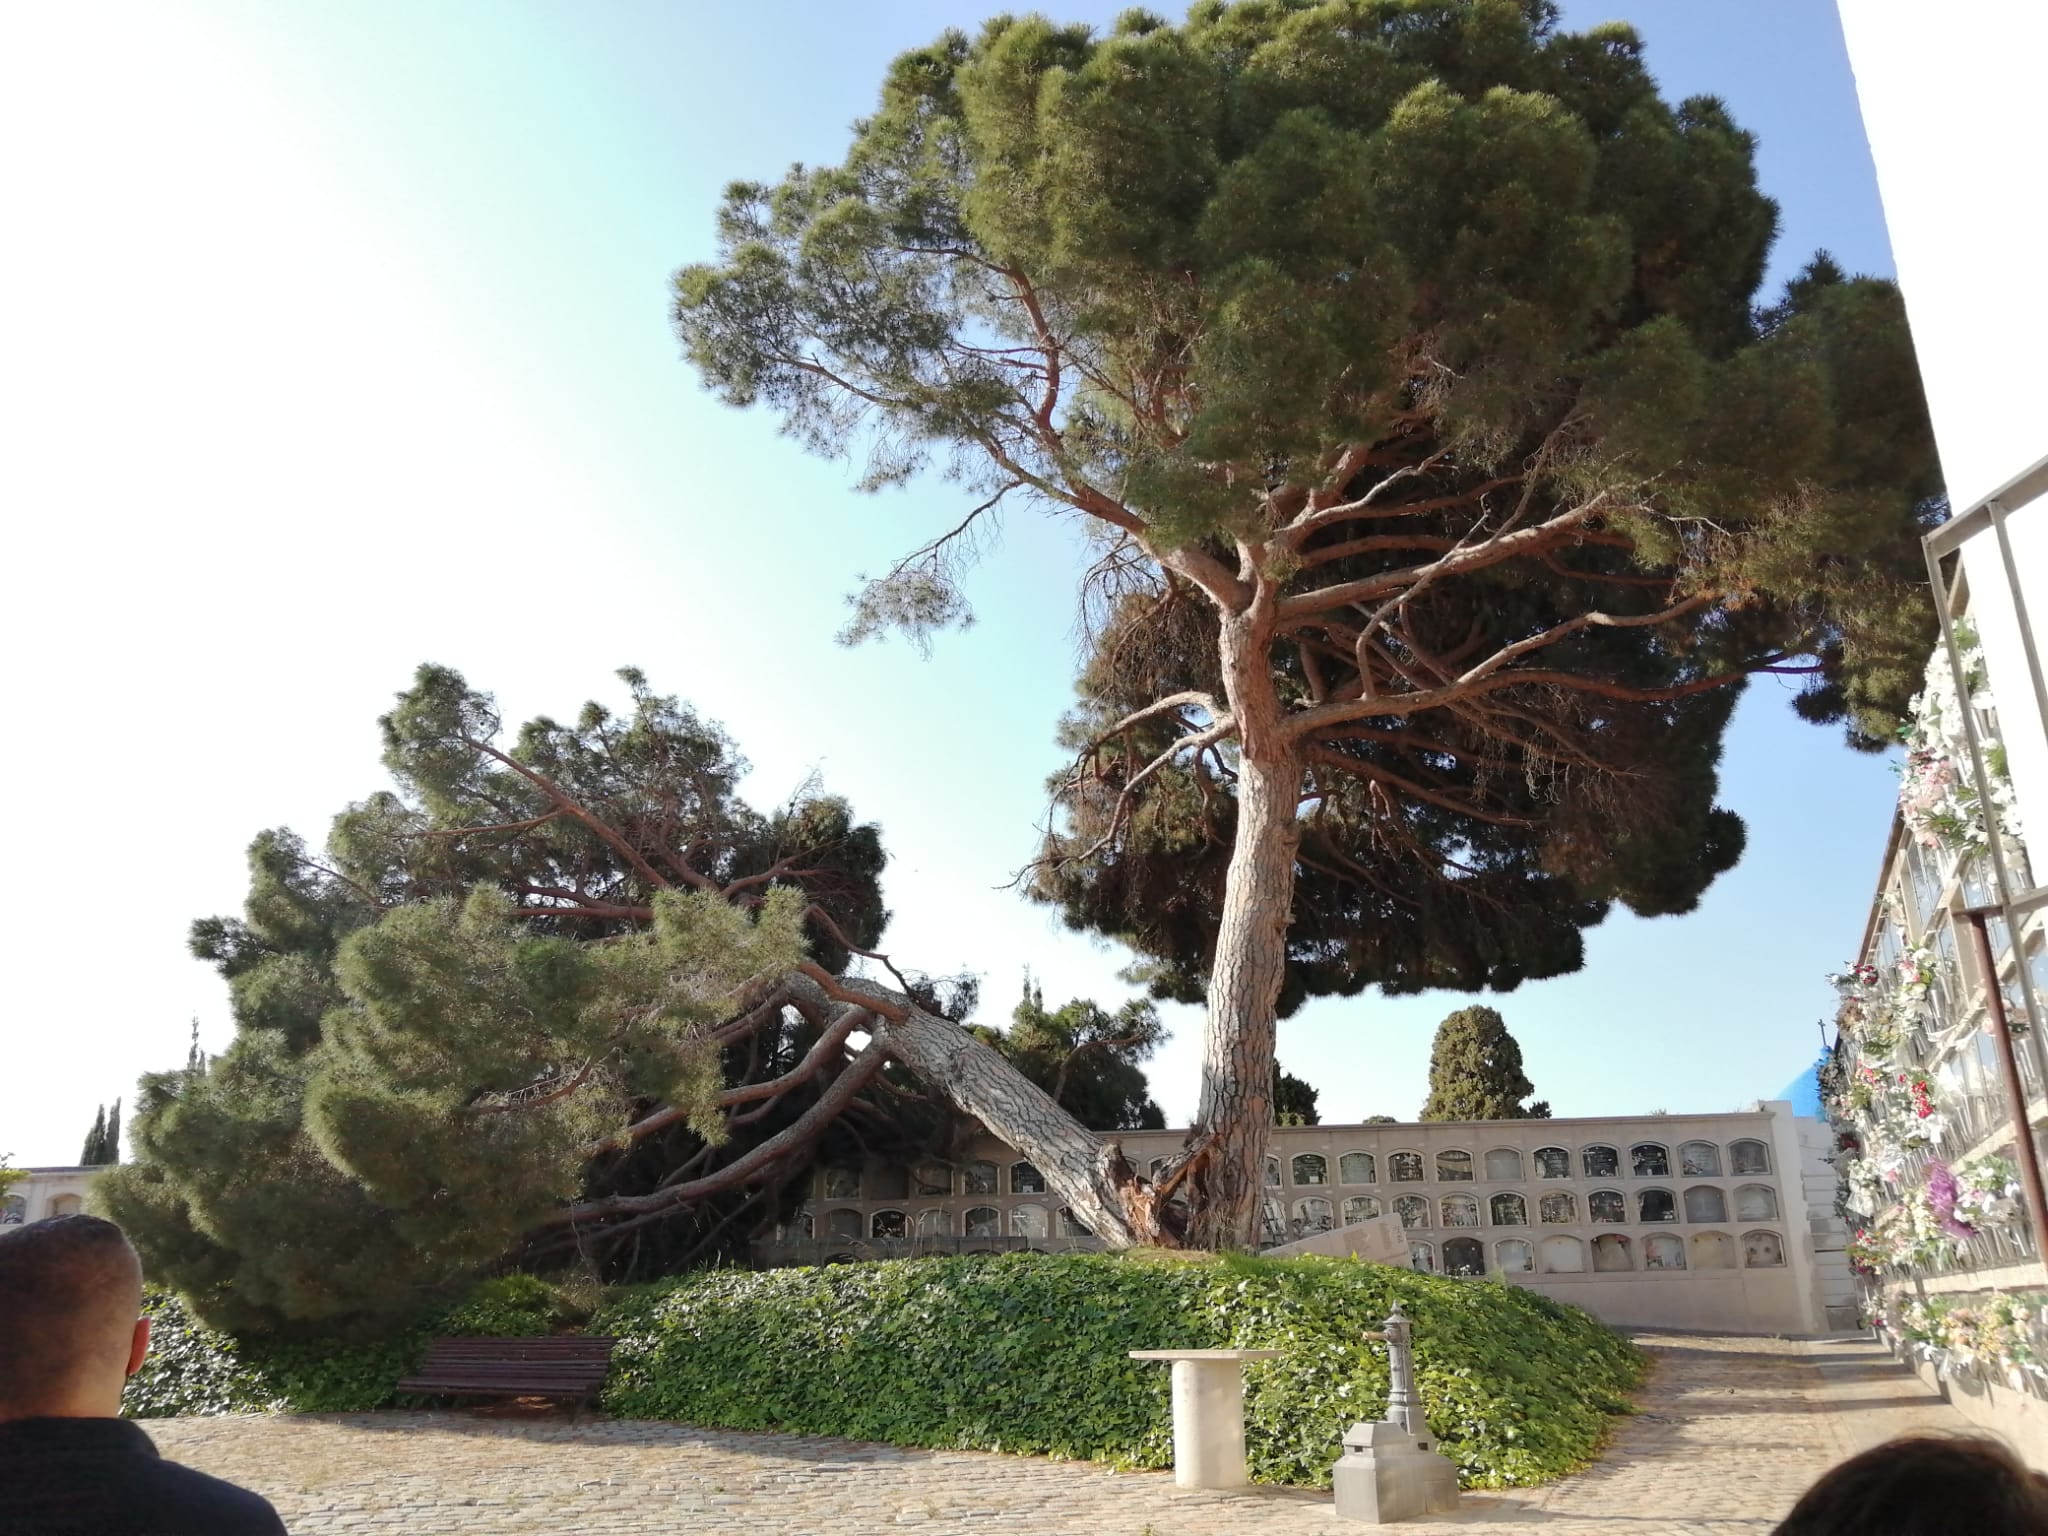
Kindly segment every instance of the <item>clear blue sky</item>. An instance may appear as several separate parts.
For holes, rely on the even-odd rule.
[[[70,1161],[97,1105],[182,1057],[188,1018],[215,1050],[231,1035],[221,986],[182,950],[191,918],[238,907],[244,845],[260,827],[288,823],[318,838],[340,805],[379,786],[374,719],[422,658],[449,662],[498,693],[509,716],[570,711],[630,662],[726,723],[756,766],[750,792],[773,800],[815,771],[885,829],[898,961],[984,976],[984,1017],[1004,1014],[1028,965],[1052,996],[1122,997],[1116,955],[999,888],[1029,852],[1073,663],[1075,547],[1062,528],[1018,514],[972,586],[981,623],[923,660],[898,643],[846,652],[832,643],[851,583],[957,514],[945,485],[858,498],[850,466],[807,458],[762,415],[731,414],[701,393],[665,326],[665,282],[675,265],[706,255],[720,186],[839,156],[894,53],[986,13],[966,4],[557,5],[360,3],[326,7],[241,3],[11,7],[0,21],[0,192],[13,230],[0,259],[8,363],[0,383],[0,501],[12,514],[4,625],[13,747],[6,768],[17,871],[4,896],[13,955],[0,1079],[0,1150],[31,1164]],[[1498,999],[1558,1114],[1717,1109],[1776,1091],[1811,1059],[1828,970],[1855,946],[1894,786],[1890,769],[1795,721],[1769,682],[1744,705],[1729,743],[1724,798],[1750,821],[1750,856],[1685,919],[1613,919],[1592,936],[1587,970]],[[1762,178],[1785,208],[1775,282],[1824,244],[1853,269],[1890,270],[1880,209],[1832,5],[1825,0],[1574,0],[1567,21],[1634,20],[1668,94],[1719,93],[1761,138]],[[1433,1025],[1461,996],[1316,1004],[1282,1026],[1281,1059],[1320,1086],[1327,1120],[1416,1111]],[[1194,1105],[1197,1017],[1182,1009],[1153,1080],[1171,1117]],[[1116,9],[1091,3],[1054,12],[1102,22]]]

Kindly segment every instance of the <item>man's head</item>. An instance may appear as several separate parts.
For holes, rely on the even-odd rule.
[[[1977,1436],[1917,1435],[1888,1441],[1836,1466],[1809,1489],[1772,1536],[1940,1536],[1966,1531],[1971,1536],[2048,1536],[2048,1478],[2030,1469],[1999,1441]]]
[[[122,1383],[140,1364],[148,1343],[148,1323],[139,1317],[143,1279],[139,1259],[118,1226],[92,1216],[67,1216],[0,1230],[0,1419],[112,1416],[118,1413]]]

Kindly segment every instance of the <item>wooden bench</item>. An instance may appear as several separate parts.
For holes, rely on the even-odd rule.
[[[563,1336],[502,1338],[445,1338],[432,1340],[420,1372],[397,1383],[397,1392],[426,1396],[519,1397],[532,1396],[570,1400],[578,1410],[595,1396],[605,1381],[616,1339],[605,1337]]]

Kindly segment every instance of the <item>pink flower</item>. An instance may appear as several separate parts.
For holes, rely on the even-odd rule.
[[[1977,1229],[1954,1214],[1959,1191],[1954,1174],[1945,1163],[1938,1159],[1929,1164],[1927,1187],[1929,1207],[1944,1233],[1952,1238],[1967,1239],[1977,1236]]]

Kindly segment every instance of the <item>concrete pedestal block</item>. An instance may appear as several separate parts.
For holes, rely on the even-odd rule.
[[[1344,1438],[1344,1453],[1332,1471],[1337,1516],[1366,1523],[1389,1523],[1429,1515],[1455,1512],[1459,1502],[1456,1465],[1441,1455],[1422,1448],[1422,1443],[1400,1423],[1382,1421],[1355,1424]]]
[[[1171,1362],[1175,1480],[1179,1487],[1226,1489],[1244,1487],[1248,1482],[1243,1416],[1242,1362],[1279,1358],[1278,1350],[1131,1351],[1131,1358]]]

